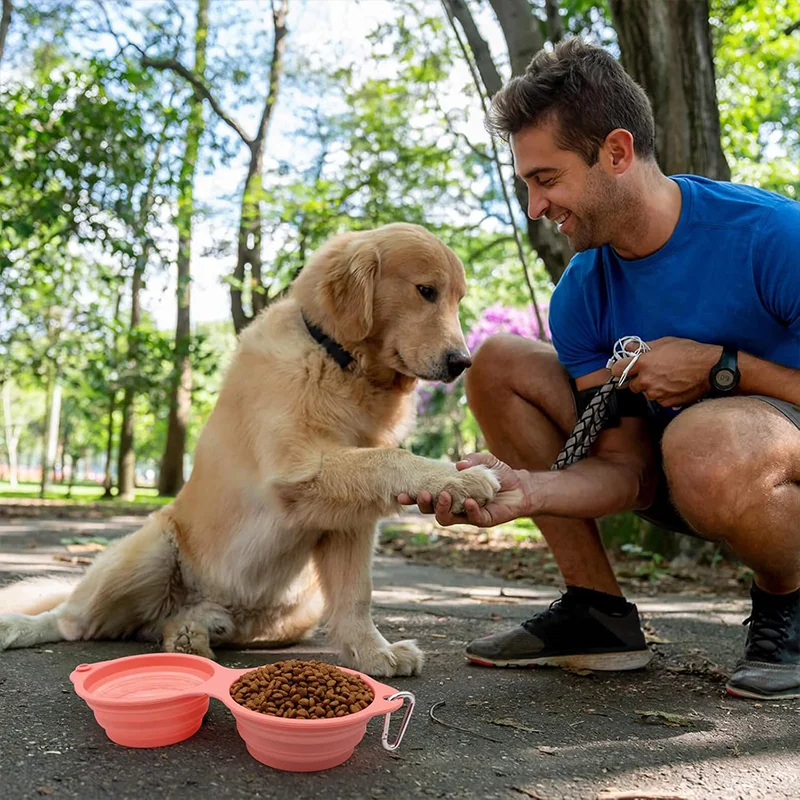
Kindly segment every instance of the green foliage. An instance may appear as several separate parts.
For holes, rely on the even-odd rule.
[[[734,180],[750,183],[800,199],[800,76],[800,2],[796,0],[775,0],[771,3],[752,0],[713,0],[712,7],[716,52],[717,89],[723,135],[723,145],[731,163]]]

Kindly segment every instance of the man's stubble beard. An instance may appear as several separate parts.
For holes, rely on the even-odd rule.
[[[577,222],[573,236],[568,238],[573,249],[577,252],[598,248],[606,244],[613,244],[619,231],[629,230],[632,225],[642,224],[641,215],[630,193],[600,172],[598,166],[598,172],[591,172],[587,184],[587,201],[583,211],[575,210]]]

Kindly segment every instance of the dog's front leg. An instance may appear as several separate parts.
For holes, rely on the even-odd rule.
[[[362,526],[356,529],[329,532],[315,547],[314,557],[325,601],[329,632],[336,646],[340,649],[345,665],[376,677],[419,674],[425,657],[413,641],[407,640],[390,644],[376,628],[371,615],[372,582],[371,571],[375,532],[373,527]]]
[[[500,486],[495,475],[485,467],[479,466],[460,471],[452,464],[420,457],[402,449],[382,448],[340,448],[305,456],[301,467],[289,470],[271,482],[291,526],[327,529],[348,529],[354,524],[373,522],[378,518],[399,509],[396,498],[399,494],[406,493],[414,497],[427,490],[435,497],[442,492],[449,492],[454,513],[462,512],[466,498],[472,498],[482,505],[491,500]]]

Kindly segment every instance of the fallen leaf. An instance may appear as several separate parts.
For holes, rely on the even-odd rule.
[[[543,745],[538,747],[538,751],[544,754],[553,755],[558,752],[557,748]]]
[[[692,722],[691,719],[683,715],[656,710],[648,711],[635,710],[634,713],[642,718],[642,721],[649,724],[661,724],[672,727],[683,726],[691,726]]]
[[[512,784],[509,788],[535,800],[545,800],[544,796],[532,790],[528,789],[524,787],[514,786]]]
[[[65,556],[57,554],[53,555],[53,559],[60,562],[64,562],[79,565],[90,565],[94,562],[90,558],[74,556]]]
[[[54,794],[54,789],[49,786],[40,786],[36,788],[39,795],[50,795]]]
[[[530,733],[542,733],[542,730],[530,727],[511,718],[499,718],[491,721],[491,724],[513,728]]]
[[[668,665],[664,667],[665,671],[677,674],[688,674],[711,679],[719,682],[728,680],[730,676],[729,672],[724,668],[705,658],[701,658],[696,661],[677,665]]]
[[[644,623],[643,628],[646,643],[665,644],[671,644],[671,641],[660,636],[658,634],[649,621]]]
[[[72,544],[66,545],[66,550],[71,553],[90,552],[100,552],[106,549],[107,546],[94,542],[83,544]]]

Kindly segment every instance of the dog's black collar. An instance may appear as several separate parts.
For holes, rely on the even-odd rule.
[[[339,344],[306,318],[303,313],[303,320],[308,331],[314,340],[318,342],[338,364],[344,370],[354,361],[354,357]]]

